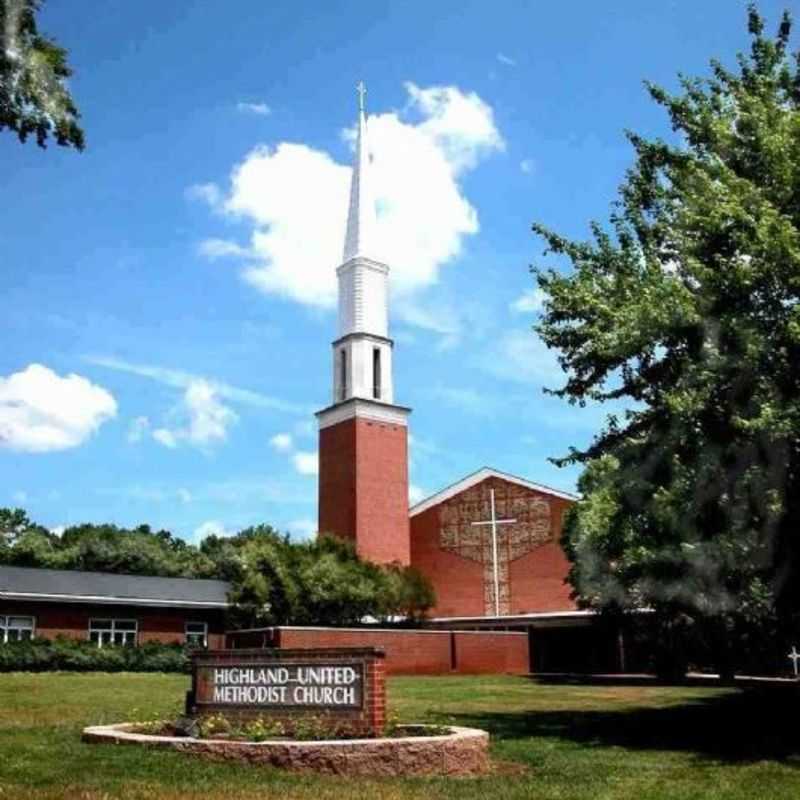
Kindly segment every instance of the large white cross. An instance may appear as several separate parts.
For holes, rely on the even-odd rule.
[[[495,611],[495,616],[500,616],[499,590],[498,552],[497,529],[498,525],[517,523],[517,519],[496,519],[495,496],[494,489],[490,489],[491,516],[490,520],[484,521],[472,522],[472,526],[480,526],[491,525],[492,529],[492,550],[493,568]]]
[[[798,662],[800,659],[800,652],[797,651],[794,645],[791,652],[787,656],[793,663],[794,673],[796,679],[800,676],[800,671],[798,667]]]

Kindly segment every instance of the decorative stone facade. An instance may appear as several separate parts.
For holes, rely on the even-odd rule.
[[[482,564],[485,614],[493,614],[497,608],[501,614],[510,614],[510,563],[552,539],[551,520],[552,514],[550,497],[532,495],[526,488],[509,482],[490,479],[468,489],[458,495],[443,502],[440,508],[440,545],[442,549]],[[500,521],[497,527],[497,568],[499,599],[495,600],[493,528],[487,522],[492,514],[490,492],[494,492],[495,514]]]
[[[432,616],[494,616],[499,607],[500,615],[573,610],[577,608],[570,597],[570,587],[564,583],[569,566],[560,544],[562,515],[572,502],[568,495],[485,470],[485,477],[444,492],[411,511],[411,563],[432,581],[437,597],[437,604]],[[499,603],[495,603],[494,561],[491,520],[491,495],[494,491],[497,526],[497,582],[499,586]]]

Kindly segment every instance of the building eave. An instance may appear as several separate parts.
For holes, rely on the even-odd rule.
[[[28,592],[8,592],[0,591],[0,600],[35,602],[51,602],[106,605],[127,605],[147,607],[170,608],[214,609],[225,609],[230,607],[230,603],[226,602],[204,601],[194,601],[182,599],[159,599],[135,597],[113,597],[101,595],[80,595]]]
[[[487,479],[493,477],[550,495],[574,502],[580,499],[577,495],[533,482],[523,478],[488,467],[484,467],[421,501],[410,508],[409,515],[413,517],[453,497]]]

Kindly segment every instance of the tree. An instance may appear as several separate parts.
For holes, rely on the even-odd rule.
[[[572,563],[570,579],[583,605],[611,612],[648,607],[668,626],[693,628],[712,649],[716,665],[728,675],[735,666],[730,645],[767,624],[790,623],[800,604],[800,549],[797,538],[800,508],[800,55],[788,56],[791,22],[785,13],[774,39],[764,35],[764,20],[752,5],[749,10],[750,54],[739,56],[735,72],[714,61],[708,80],[683,78],[677,96],[648,83],[651,98],[666,109],[676,136],[669,142],[627,134],[636,154],[607,229],[594,222],[591,242],[569,241],[539,223],[533,226],[551,252],[567,257],[574,269],[568,276],[550,268],[534,270],[547,299],[537,331],[549,347],[556,349],[568,379],[555,393],[580,406],[589,401],[623,401],[629,411],[612,416],[586,450],[573,449],[556,463],[583,463],[582,496],[565,525],[564,544]]]
[[[53,137],[58,145],[75,147],[79,150],[84,149],[84,134],[77,121],[80,115],[65,82],[73,73],[67,63],[67,51],[38,31],[36,17],[41,5],[40,0],[0,0],[0,131],[6,128],[16,133],[21,142],[25,142],[29,135],[34,135],[39,146],[45,148],[48,137]]]
[[[173,577],[217,578],[231,583],[231,623],[236,626],[295,624],[330,625],[356,624],[367,618],[420,620],[436,601],[428,580],[414,570],[394,565],[382,567],[360,559],[352,546],[334,537],[322,536],[312,541],[295,543],[267,524],[249,527],[230,537],[208,536],[196,547],[165,530],[153,531],[147,524],[128,529],[108,524],[84,524],[71,526],[58,535],[31,521],[23,510],[0,509],[0,564]]]

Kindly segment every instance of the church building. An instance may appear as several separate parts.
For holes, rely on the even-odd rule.
[[[392,372],[393,340],[389,337],[388,310],[389,266],[380,260],[364,98],[361,84],[349,209],[342,262],[338,269],[338,336],[332,344],[332,404],[316,414],[319,422],[319,532],[352,540],[360,556],[378,563],[412,565],[429,578],[438,596],[433,621],[472,627],[533,625],[545,620],[550,627],[559,622],[568,627],[588,624],[588,614],[577,609],[565,580],[569,566],[559,542],[564,513],[576,496],[485,467],[408,509],[408,429],[410,409],[396,403]]]

